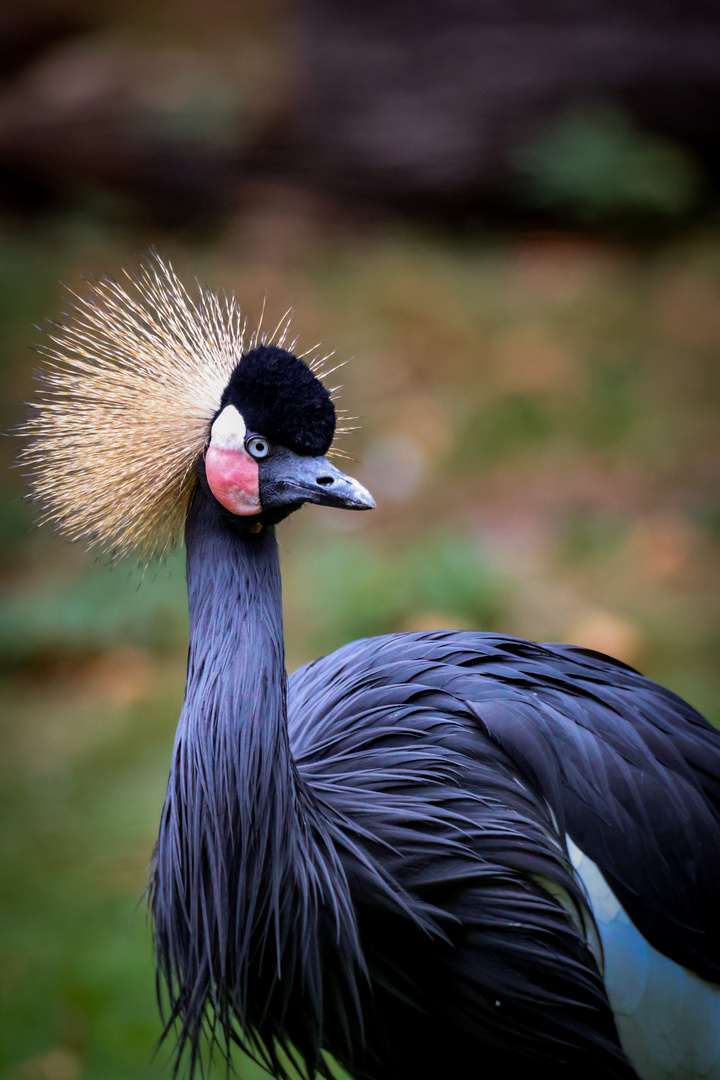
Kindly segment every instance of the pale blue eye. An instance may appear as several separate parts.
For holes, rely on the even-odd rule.
[[[260,459],[266,457],[269,453],[270,447],[268,442],[265,438],[255,436],[247,440],[246,444],[246,448],[249,454],[255,458]]]

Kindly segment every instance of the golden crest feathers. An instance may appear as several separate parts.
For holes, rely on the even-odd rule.
[[[71,539],[96,545],[115,559],[135,550],[143,560],[164,551],[179,539],[195,481],[194,464],[204,448],[225,387],[245,348],[246,322],[233,296],[217,295],[198,286],[195,297],[186,290],[169,264],[154,256],[122,285],[107,279],[91,284],[87,298],[73,297],[67,322],[53,325],[38,351],[47,358],[40,375],[43,386],[20,433],[31,439],[20,455],[20,464],[30,469],[30,496],[42,506],[42,518]],[[271,337],[254,330],[246,346],[269,342],[283,346],[289,331],[289,312]]]

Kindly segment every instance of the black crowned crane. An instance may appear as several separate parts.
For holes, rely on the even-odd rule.
[[[555,1080],[640,1077],[644,1080],[720,1080],[720,737],[688,704],[623,664],[585,649],[471,632],[406,633],[356,641],[286,677],[276,523],[306,502],[359,511],[374,506],[369,492],[327,460],[337,425],[332,395],[288,341],[286,327],[269,340],[257,333],[247,341],[235,302],[201,290],[191,298],[169,268],[156,259],[125,287],[102,281],[50,335],[44,388],[26,428],[33,492],[56,527],[115,554],[163,549],[184,526],[190,618],[187,683],[149,887],[161,1003],[182,1064],[200,1066],[204,1040],[226,1052],[242,1045],[282,1078],[291,1059],[308,1073],[327,1073],[330,1054],[358,1080],[421,1080],[465,1076],[519,1078],[544,1065]]]

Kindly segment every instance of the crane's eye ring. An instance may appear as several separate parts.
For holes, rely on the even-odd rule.
[[[267,457],[270,452],[270,444],[266,438],[259,436],[252,436],[246,440],[245,444],[247,452],[255,459],[261,459]]]

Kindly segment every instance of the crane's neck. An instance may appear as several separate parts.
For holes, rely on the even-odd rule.
[[[186,691],[175,752],[183,744],[193,748],[193,762],[212,776],[218,804],[226,814],[237,799],[238,821],[226,821],[243,850],[273,842],[275,828],[286,833],[292,810],[296,779],[290,756],[286,715],[286,691],[280,569],[274,530],[264,529],[257,535],[233,527],[227,515],[219,516],[216,504],[200,491],[192,504],[186,527],[187,567],[190,637]],[[280,814],[280,822],[271,821]]]
[[[180,1047],[187,1043],[194,1059],[203,1025],[214,1015],[227,1036],[236,1023],[272,1042],[278,1033],[262,1029],[268,1017],[281,1017],[298,995],[308,1003],[307,1030],[320,1013],[322,936],[328,907],[335,913],[330,933],[337,947],[342,941],[350,971],[357,945],[354,917],[331,829],[308,788],[300,780],[290,752],[287,724],[280,571],[276,542],[271,528],[254,535],[223,519],[214,501],[200,489],[189,512],[186,528],[190,639],[186,692],[150,884],[159,974],[166,984],[170,1018],[180,1022]]]

